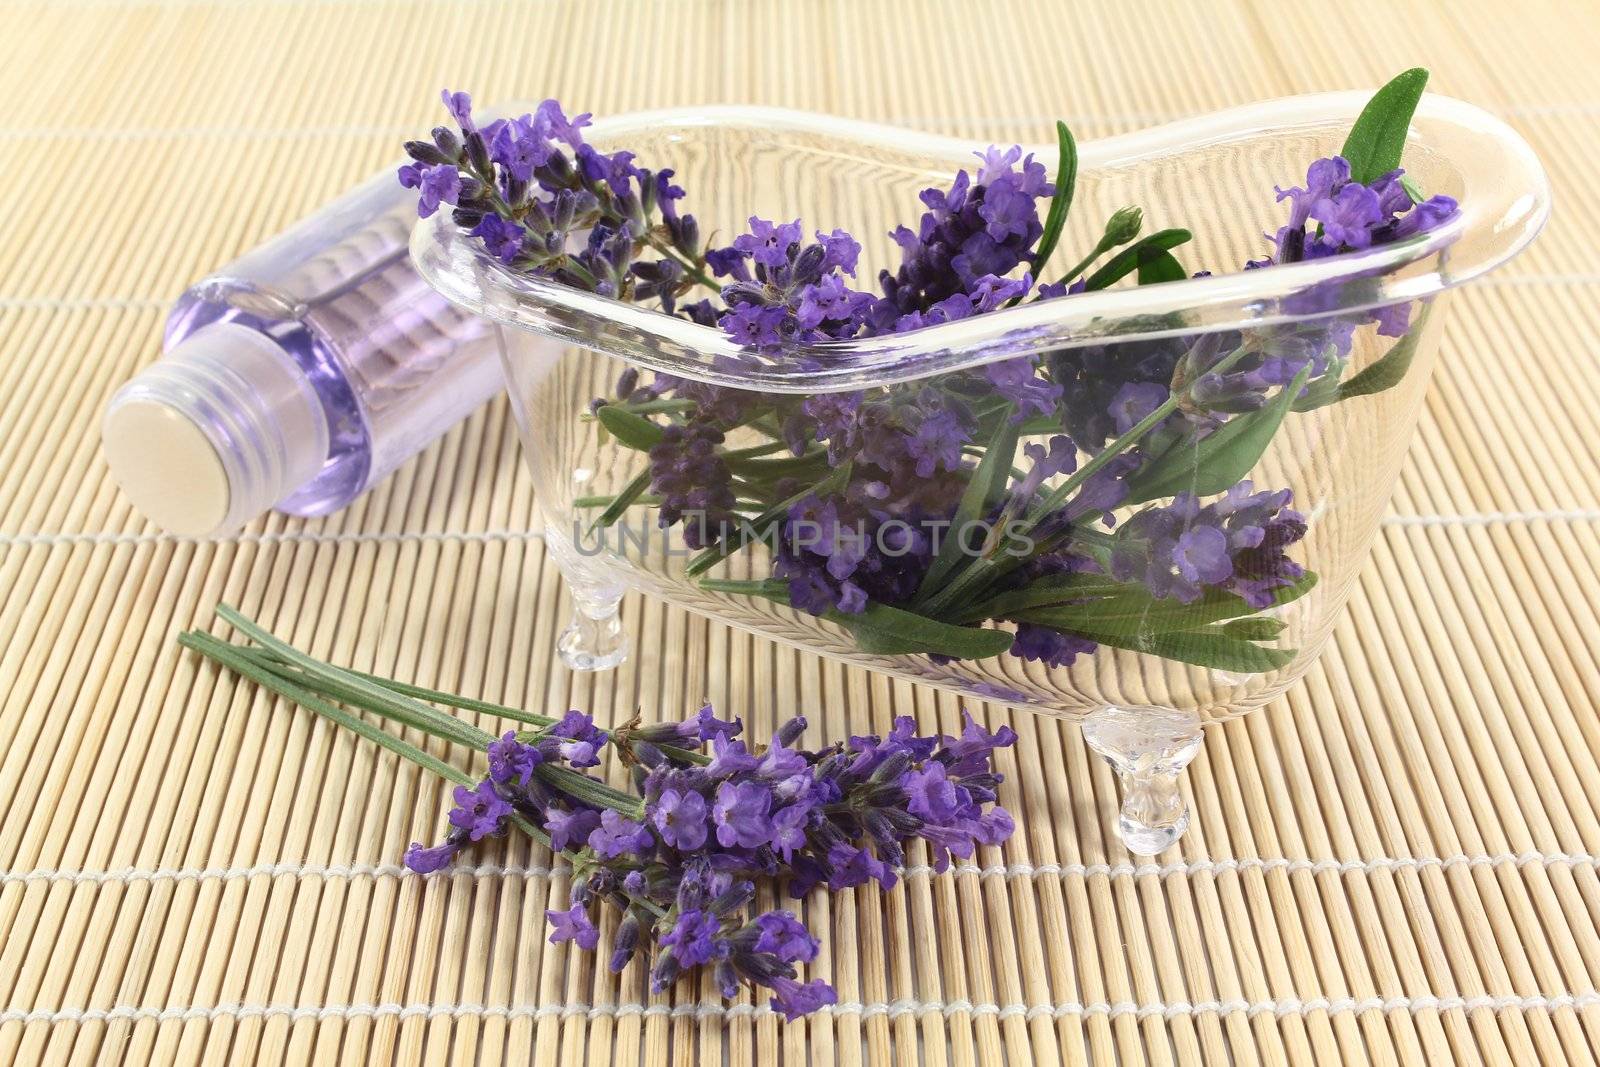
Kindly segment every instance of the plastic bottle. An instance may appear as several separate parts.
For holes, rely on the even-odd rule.
[[[322,515],[344,506],[491,398],[503,386],[495,339],[487,322],[453,308],[414,272],[406,248],[415,217],[414,194],[400,187],[391,170],[375,177],[280,235],[192,286],[176,302],[166,325],[163,354],[114,394],[102,421],[102,442],[113,476],[137,509],[168,532],[195,537],[230,534],[270,508],[295,515]]]

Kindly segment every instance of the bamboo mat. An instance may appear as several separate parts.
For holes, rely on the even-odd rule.
[[[1275,3],[725,3],[137,2],[93,1],[0,7],[0,193],[0,1063],[461,1064],[1586,1063],[1600,1046],[1600,662],[1600,457],[1600,186],[1598,8],[1540,0],[1298,6]],[[856,672],[636,599],[624,611],[640,653],[619,673],[577,678],[551,665],[563,598],[530,523],[532,500],[504,403],[493,404],[345,512],[315,523],[269,518],[233,540],[200,544],[158,536],[121,501],[98,454],[97,414],[115,386],[156,354],[165,307],[184,285],[395,158],[399,137],[432,124],[440,85],[470,88],[484,101],[552,94],[597,114],[672,104],[742,101],[804,107],[999,141],[1042,140],[1060,114],[1085,138],[1259,98],[1376,83],[1418,62],[1434,70],[1433,87],[1503,113],[1540,151],[1557,186],[1557,217],[1536,248],[1495,279],[1456,297],[1420,433],[1362,585],[1319,666],[1282,701],[1214,730],[1188,778],[1196,821],[1178,850],[1138,864],[1109,837],[1115,784],[1069,726],[992,707],[974,710],[1022,735],[1003,759],[1015,839],[942,876],[915,865],[899,888],[807,900],[841,1004],[801,1026],[688,987],[652,999],[636,967],[615,979],[589,957],[544,944],[543,908],[565,899],[565,877],[521,842],[480,854],[477,871],[420,879],[396,868],[404,844],[438,829],[444,791],[386,756],[179,655],[172,638],[226,598],[316,653],[359,667],[526,706],[670,718],[707,700],[744,714],[758,737],[798,711],[832,737],[914,713],[926,728],[957,723],[954,698]]]

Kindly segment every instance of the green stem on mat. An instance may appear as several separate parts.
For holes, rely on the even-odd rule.
[[[274,694],[289,700],[451,782],[468,787],[476,784],[476,779],[410,743],[389,733],[326,701],[313,692],[298,685],[245,654],[247,650],[209,634],[196,631],[187,631],[179,634],[178,642]],[[519,814],[513,813],[510,819],[517,827],[547,846],[551,844],[548,835]]]
[[[391,710],[408,719],[430,721],[441,731],[441,735],[481,750],[494,740],[494,736],[414,699],[398,694],[384,687],[309,656],[276,637],[229,605],[218,604],[217,614],[256,643],[277,653],[282,659],[310,675],[348,691],[352,699],[345,701],[382,715]]]

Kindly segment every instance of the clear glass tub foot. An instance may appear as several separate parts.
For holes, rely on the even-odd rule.
[[[618,611],[620,597],[609,602],[577,603],[576,593],[571,622],[558,639],[557,648],[563,662],[570,669],[580,671],[595,671],[611,669],[625,661],[630,650],[628,638],[622,627]]]
[[[558,638],[557,649],[564,664],[574,671],[597,671],[615,668],[625,661],[630,651],[630,645],[619,616],[619,607],[626,588],[601,564],[575,546],[566,534],[551,523],[546,526],[545,541],[551,556],[562,574],[572,605],[571,622]]]
[[[1105,708],[1086,717],[1082,725],[1083,737],[1091,749],[1108,761],[1117,773],[1122,791],[1122,804],[1117,826],[1118,835],[1131,853],[1154,857],[1177,842],[1189,825],[1189,812],[1179,784],[1180,773],[1197,756],[1203,739],[1199,717],[1192,712],[1151,708]]]

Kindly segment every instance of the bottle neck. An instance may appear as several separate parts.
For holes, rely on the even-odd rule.
[[[188,536],[211,536],[235,531],[317,476],[329,451],[329,429],[320,402],[304,372],[272,338],[240,323],[218,322],[196,331],[135,377],[113,397],[102,426],[105,450],[113,475],[139,510],[167,531]]]

